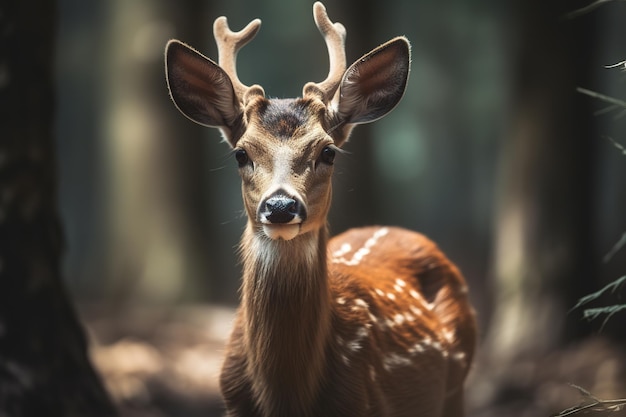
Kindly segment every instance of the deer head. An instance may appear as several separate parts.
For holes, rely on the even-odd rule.
[[[195,122],[220,129],[225,140],[232,148],[241,174],[244,203],[251,227],[271,239],[288,240],[325,226],[331,195],[331,178],[335,154],[347,140],[354,126],[375,121],[390,112],[403,96],[409,72],[410,60],[410,45],[405,37],[397,37],[369,52],[347,68],[344,46],[346,32],[342,24],[331,22],[323,5],[317,1],[314,6],[314,20],[327,45],[330,61],[328,77],[322,82],[305,84],[301,99],[268,99],[260,85],[246,86],[239,80],[236,69],[237,52],[257,34],[261,22],[257,18],[239,32],[230,31],[225,17],[218,18],[213,27],[219,53],[219,65],[184,43],[173,40],[166,47],[166,76],[172,100],[183,114]]]

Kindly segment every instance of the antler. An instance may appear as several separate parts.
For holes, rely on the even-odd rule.
[[[337,89],[346,69],[345,41],[346,35],[346,31],[344,27],[341,23],[333,23],[329,18],[327,14],[326,9],[321,2],[315,2],[313,9],[315,23],[325,40],[328,50],[330,63],[328,76],[325,80],[319,83],[310,82],[305,85],[303,91],[304,96],[311,94],[321,94],[324,101],[327,102],[331,100]]]
[[[264,92],[261,86],[255,85],[249,87],[243,84],[239,79],[236,68],[236,59],[238,51],[255,37],[260,27],[261,23],[261,19],[256,19],[252,21],[244,28],[240,31],[236,32],[231,31],[228,25],[227,18],[223,16],[216,19],[214,23],[214,35],[218,49],[218,62],[220,66],[229,76],[232,82],[236,94],[240,102],[244,102],[246,94],[254,93],[264,96]]]

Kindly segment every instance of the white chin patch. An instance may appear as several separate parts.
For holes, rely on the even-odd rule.
[[[274,240],[281,239],[288,241],[294,238],[298,235],[300,228],[300,223],[294,224],[264,224],[263,227],[264,232],[269,238]]]

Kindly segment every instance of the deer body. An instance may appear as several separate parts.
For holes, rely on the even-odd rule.
[[[325,82],[305,84],[302,99],[266,99],[261,86],[245,87],[235,75],[235,53],[256,34],[260,21],[254,21],[240,32],[230,32],[224,18],[217,19],[214,27],[220,53],[219,65],[177,41],[169,42],[166,54],[168,84],[174,102],[183,113],[198,123],[219,127],[228,143],[233,147],[242,180],[242,194],[248,220],[241,243],[243,266],[242,301],[235,322],[220,380],[228,416],[425,416],[463,416],[463,383],[472,359],[475,340],[475,323],[464,280],[455,266],[425,236],[399,228],[373,227],[351,230],[329,241],[326,220],[330,204],[332,172],[336,150],[345,143],[354,125],[374,121],[389,112],[402,97],[408,76],[409,48],[405,38],[397,38],[370,52],[346,70],[343,48],[345,28],[329,20],[323,6],[315,3],[314,18],[328,45],[331,69]]]
[[[471,360],[474,334],[472,317],[468,305],[458,305],[453,300],[465,297],[466,288],[458,271],[430,241],[421,235],[398,228],[371,227],[352,230],[334,238],[324,251],[325,234],[299,237],[297,242],[271,241],[268,251],[277,254],[267,269],[254,267],[247,262],[268,262],[263,259],[245,259],[243,300],[221,379],[224,395],[233,416],[461,416],[462,385]],[[302,256],[314,246],[320,247],[316,259]]]

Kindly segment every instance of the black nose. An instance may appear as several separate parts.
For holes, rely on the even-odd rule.
[[[302,206],[294,199],[281,194],[275,195],[269,198],[265,201],[262,213],[266,220],[276,224],[287,223],[293,220],[298,215],[303,216]]]

